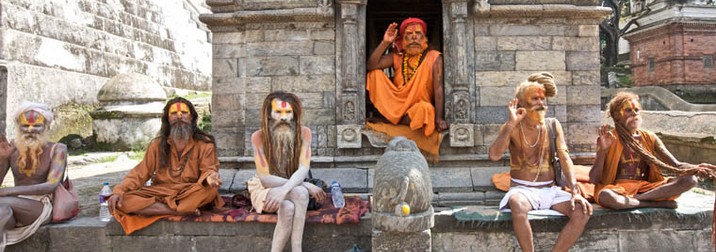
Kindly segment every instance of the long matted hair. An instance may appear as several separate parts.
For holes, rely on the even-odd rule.
[[[168,101],[164,107],[161,119],[162,123],[158,137],[160,140],[160,169],[168,165],[170,157],[170,147],[167,141],[169,139],[171,131],[171,126],[169,122],[169,112],[171,105],[181,102],[187,105],[190,111],[192,118],[191,126],[193,131],[192,138],[195,140],[203,141],[211,143],[215,143],[215,140],[213,136],[201,130],[197,126],[198,114],[192,103],[186,99],[179,96]]]
[[[302,119],[302,105],[300,99],[294,94],[282,91],[274,91],[265,98],[262,105],[262,119],[261,124],[262,142],[264,153],[269,164],[269,170],[272,175],[286,174],[290,177],[298,168],[302,143],[302,127],[301,123]],[[293,119],[295,127],[294,132],[294,139],[293,154],[291,159],[288,163],[287,171],[281,171],[277,168],[279,163],[274,156],[274,146],[272,146],[272,137],[270,126],[272,108],[271,104],[274,99],[278,99],[287,102],[292,106],[293,112]]]

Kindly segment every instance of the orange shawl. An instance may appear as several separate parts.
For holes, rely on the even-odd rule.
[[[604,165],[600,183],[595,185],[594,196],[599,195],[599,192],[607,185],[615,184],[618,166],[623,150],[623,146],[617,136],[615,141],[609,148]],[[645,150],[653,154],[654,152],[655,138],[656,136],[651,132],[646,130],[638,129],[637,132],[641,135],[642,139],[641,143]],[[649,168],[648,181],[651,182],[663,181],[664,177],[659,167],[649,163]],[[611,132],[616,136],[617,135],[616,129]]]

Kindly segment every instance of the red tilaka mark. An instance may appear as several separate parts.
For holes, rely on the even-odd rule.
[[[283,109],[284,108],[287,106],[286,101],[282,101],[281,105]]]
[[[538,96],[542,96],[540,97],[544,96],[543,91],[542,89],[538,89],[537,92]]]
[[[261,162],[262,167],[266,167],[266,165],[264,155],[261,148],[258,149],[259,154],[259,158]]]
[[[30,111],[25,115],[27,115],[28,123],[31,124],[35,124],[35,115],[34,111]]]
[[[176,109],[179,113],[181,110],[181,105],[178,101],[176,104]]]
[[[631,104],[632,109],[636,109],[636,105],[634,101],[630,101],[630,106]]]

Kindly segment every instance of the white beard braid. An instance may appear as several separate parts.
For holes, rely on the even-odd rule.
[[[294,127],[291,125],[282,125],[280,126],[272,127],[271,133],[272,135],[271,139],[272,149],[272,158],[276,161],[276,165],[278,166],[276,170],[286,174],[282,174],[280,175],[291,176],[288,173],[290,167],[288,167],[293,159],[294,153]]]
[[[33,134],[21,132],[17,132],[19,137],[16,140],[16,145],[18,153],[18,160],[17,158],[18,169],[28,177],[33,175],[36,171],[40,163],[44,145],[49,141],[49,137],[47,131],[39,134]],[[34,138],[26,138],[30,135],[34,135]],[[26,169],[28,164],[30,164],[29,169]]]

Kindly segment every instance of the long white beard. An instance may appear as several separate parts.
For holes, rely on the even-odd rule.
[[[32,133],[18,132],[18,137],[16,140],[16,147],[19,155],[18,156],[17,162],[19,170],[27,176],[32,176],[35,172],[40,164],[43,148],[49,140],[49,136],[47,131],[40,133]],[[27,168],[28,163],[31,167]]]
[[[193,130],[191,125],[187,123],[182,122],[178,122],[171,126],[170,132],[170,136],[172,140],[177,141],[187,141],[193,134]]]
[[[280,124],[272,127],[271,132],[272,155],[273,158],[276,162],[277,167],[279,171],[287,172],[290,167],[288,167],[293,159],[294,153],[294,144],[295,135],[293,126],[289,124]]]

